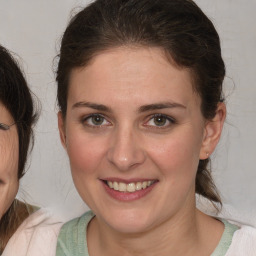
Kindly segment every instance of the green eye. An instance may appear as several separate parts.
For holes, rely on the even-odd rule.
[[[96,116],[92,116],[91,119],[92,124],[98,126],[98,125],[102,125],[104,121],[104,118],[103,117],[99,115],[94,115]]]
[[[166,115],[160,114],[155,114],[155,116],[154,114],[146,124],[146,126],[156,127],[161,128],[166,128],[172,125],[173,124],[175,124],[175,120],[171,117]]]
[[[88,126],[95,127],[99,126],[97,127],[105,126],[110,124],[102,115],[98,114],[93,114],[87,117],[83,120],[82,119],[82,123]]]
[[[0,123],[0,130],[7,130],[11,127],[7,125],[5,125],[7,124]]]
[[[155,116],[153,120],[155,125],[158,126],[165,126],[167,121],[167,118],[164,116]]]

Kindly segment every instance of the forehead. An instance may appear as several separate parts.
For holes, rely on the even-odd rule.
[[[115,96],[122,97],[127,100],[127,94],[130,99],[147,104],[157,100],[166,101],[173,98],[184,102],[190,100],[187,98],[198,98],[194,92],[192,84],[192,77],[189,70],[184,68],[180,68],[171,63],[162,49],[158,48],[126,47],[121,47],[102,52],[94,57],[86,67],[78,68],[71,71],[70,84],[68,99],[72,101],[77,101],[89,98],[91,101],[98,100],[106,100]]]

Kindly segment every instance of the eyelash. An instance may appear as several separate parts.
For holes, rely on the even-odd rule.
[[[167,115],[163,114],[155,114],[151,116],[150,116],[148,120],[144,125],[145,126],[149,126],[155,129],[162,129],[169,128],[170,125],[175,124],[177,123],[175,119]],[[155,118],[164,118],[167,123],[168,122],[170,123],[166,125],[166,123],[162,126],[152,125],[146,125],[152,120],[153,122]]]
[[[163,129],[168,128],[171,124],[175,124],[177,123],[175,119],[169,116],[162,114],[156,114],[149,116],[147,121],[142,125],[145,126],[148,128],[159,129]],[[92,128],[101,128],[106,126],[110,126],[112,124],[101,114],[91,114],[81,119],[81,123],[85,126]],[[152,119],[153,123],[155,118],[164,118],[165,123],[162,125],[150,125],[148,124]],[[100,125],[94,124],[92,123],[93,121],[91,120],[91,124],[89,122],[90,119],[95,118],[93,117],[101,118],[103,122],[103,124],[98,124]],[[109,124],[104,124],[104,122],[106,122]],[[170,122],[167,124],[166,126],[166,122]]]
[[[91,114],[87,116],[86,116],[81,119],[81,123],[85,126],[87,126],[93,128],[101,128],[103,126],[108,126],[110,125],[101,124],[100,125],[90,124],[89,125],[88,120],[93,118],[94,117],[102,118],[104,123],[105,121],[109,123],[110,124],[112,124],[101,114]]]
[[[5,130],[3,131],[7,130],[5,126],[3,125],[5,124],[0,124],[0,130]]]

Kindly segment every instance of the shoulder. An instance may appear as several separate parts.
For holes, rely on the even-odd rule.
[[[87,241],[85,240],[87,228],[87,226],[91,219],[95,216],[92,211],[89,211],[85,213],[85,214],[78,218],[76,218],[64,224],[62,227],[58,237],[56,252],[56,255],[88,255]]]
[[[56,216],[50,211],[45,209],[42,209],[37,211],[26,219],[18,229],[8,243],[4,252],[2,256],[30,256],[35,255],[46,256],[55,255],[55,251],[58,233],[62,225],[62,222],[58,220]]]
[[[249,226],[245,225],[241,225],[239,229],[235,232],[233,237],[232,242],[226,256],[238,256],[243,255],[252,256],[256,255],[256,228]]]
[[[238,210],[232,207],[231,205],[225,204],[221,207],[218,207],[222,210],[219,213],[209,200],[197,195],[196,200],[197,198],[197,207],[203,212],[211,216],[223,219],[239,227],[239,229],[235,231],[233,235],[231,244],[227,252],[226,256],[239,256],[243,255],[250,256],[256,256],[256,218],[254,213],[245,209],[240,209]]]
[[[77,218],[75,218],[67,222],[62,226],[60,231],[58,240],[62,240],[63,241],[68,240],[66,241],[73,239],[71,238],[72,234],[79,234],[85,232],[86,232],[86,228],[91,219],[95,216],[93,212],[91,211],[89,211]]]
[[[81,225],[87,225],[91,219],[95,216],[93,212],[91,211],[87,211],[86,213],[79,217],[73,219],[67,222],[62,226],[61,230],[72,228],[79,227]]]

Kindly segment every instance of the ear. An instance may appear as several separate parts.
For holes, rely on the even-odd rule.
[[[201,149],[200,152],[200,159],[202,160],[206,159],[212,154],[218,143],[220,139],[222,130],[226,116],[226,108],[225,104],[221,102],[220,104],[219,102],[217,109],[216,114],[212,120],[207,120],[205,125],[204,132],[204,136]]]
[[[62,144],[65,149],[66,149],[66,138],[65,123],[63,116],[61,111],[59,111],[58,114],[58,126],[60,138]]]

